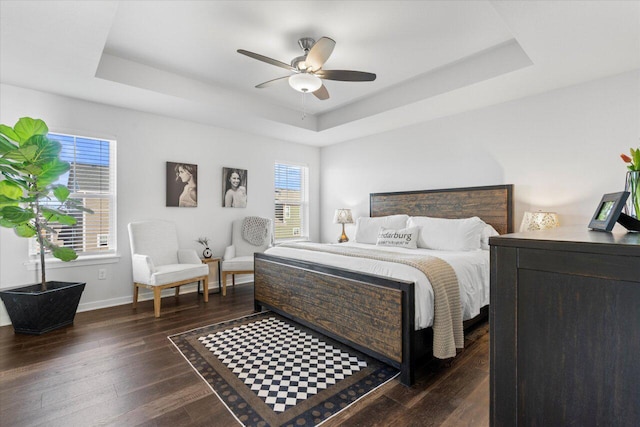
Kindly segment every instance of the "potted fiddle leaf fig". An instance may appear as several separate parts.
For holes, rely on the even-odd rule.
[[[47,137],[48,127],[42,120],[23,117],[13,127],[0,125],[0,207],[0,226],[13,229],[16,235],[26,238],[37,238],[41,275],[41,283],[0,291],[0,297],[4,303],[16,333],[41,334],[73,323],[74,318],[85,283],[71,282],[47,281],[45,265],[48,251],[52,256],[64,261],[71,261],[78,257],[72,248],[60,244],[56,238],[60,227],[73,227],[77,219],[69,213],[73,210],[93,213],[82,206],[82,201],[70,198],[70,190],[59,182],[61,176],[70,171],[70,164],[60,159],[61,143]]]

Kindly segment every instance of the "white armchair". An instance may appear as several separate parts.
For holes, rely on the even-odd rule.
[[[254,270],[254,253],[259,252],[263,252],[271,245],[273,237],[272,221],[266,218],[252,217],[247,217],[258,219],[252,223],[254,227],[252,230],[254,235],[259,236],[258,241],[263,240],[258,244],[252,243],[243,237],[243,227],[245,218],[234,220],[232,226],[232,242],[230,246],[226,247],[221,266],[222,278],[222,295],[226,296],[227,275],[232,275],[232,284],[235,285],[235,274],[253,274]]]
[[[160,317],[161,299],[162,289],[175,287],[175,297],[179,296],[179,287],[184,284],[203,281],[204,294],[204,301],[208,303],[208,266],[202,263],[195,250],[178,248],[178,239],[175,226],[172,222],[158,221],[141,221],[128,224],[132,258],[133,276],[133,308],[137,306],[139,287],[153,289],[154,295],[154,311],[155,317]]]

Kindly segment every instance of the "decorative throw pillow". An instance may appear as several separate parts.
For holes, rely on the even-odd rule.
[[[376,245],[383,246],[388,246],[401,247],[411,249],[417,249],[417,244],[419,232],[419,227],[410,227],[412,228],[394,229],[381,228],[378,234]]]
[[[407,227],[417,226],[421,227],[418,243],[418,247],[437,250],[456,251],[467,251],[480,249],[481,245],[481,236],[483,229],[486,224],[480,218],[475,217],[460,219],[456,219],[425,217],[410,217],[407,223]]]
[[[397,229],[405,228],[407,225],[408,215],[389,215],[391,216],[375,217],[359,217],[356,221],[356,235],[355,239],[357,243],[376,244],[378,233],[381,227]]]

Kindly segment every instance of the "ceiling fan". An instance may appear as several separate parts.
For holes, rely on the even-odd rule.
[[[312,92],[319,100],[325,100],[329,98],[329,93],[321,80],[329,80],[353,82],[372,81],[376,80],[376,74],[349,70],[325,70],[321,68],[332,53],[336,43],[332,38],[322,37],[316,42],[313,38],[305,37],[298,40],[299,46],[303,49],[304,54],[293,59],[289,64],[255,53],[238,48],[237,52],[250,57],[294,72],[294,74],[270,80],[255,86],[257,88],[264,88],[287,78],[292,88],[303,93]]]

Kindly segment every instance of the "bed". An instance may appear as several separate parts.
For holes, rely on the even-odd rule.
[[[269,309],[359,350],[401,370],[400,383],[410,386],[414,381],[416,364],[427,358],[431,359],[433,332],[432,327],[416,328],[416,281],[386,277],[380,274],[364,273],[351,268],[337,267],[308,260],[272,254],[268,252],[255,254],[255,278],[254,297],[256,310]],[[413,217],[458,218],[479,217],[501,234],[513,232],[512,203],[512,184],[480,187],[370,194],[370,217],[381,217],[403,214]],[[464,322],[465,329],[486,317],[488,307],[484,306],[478,315]]]

